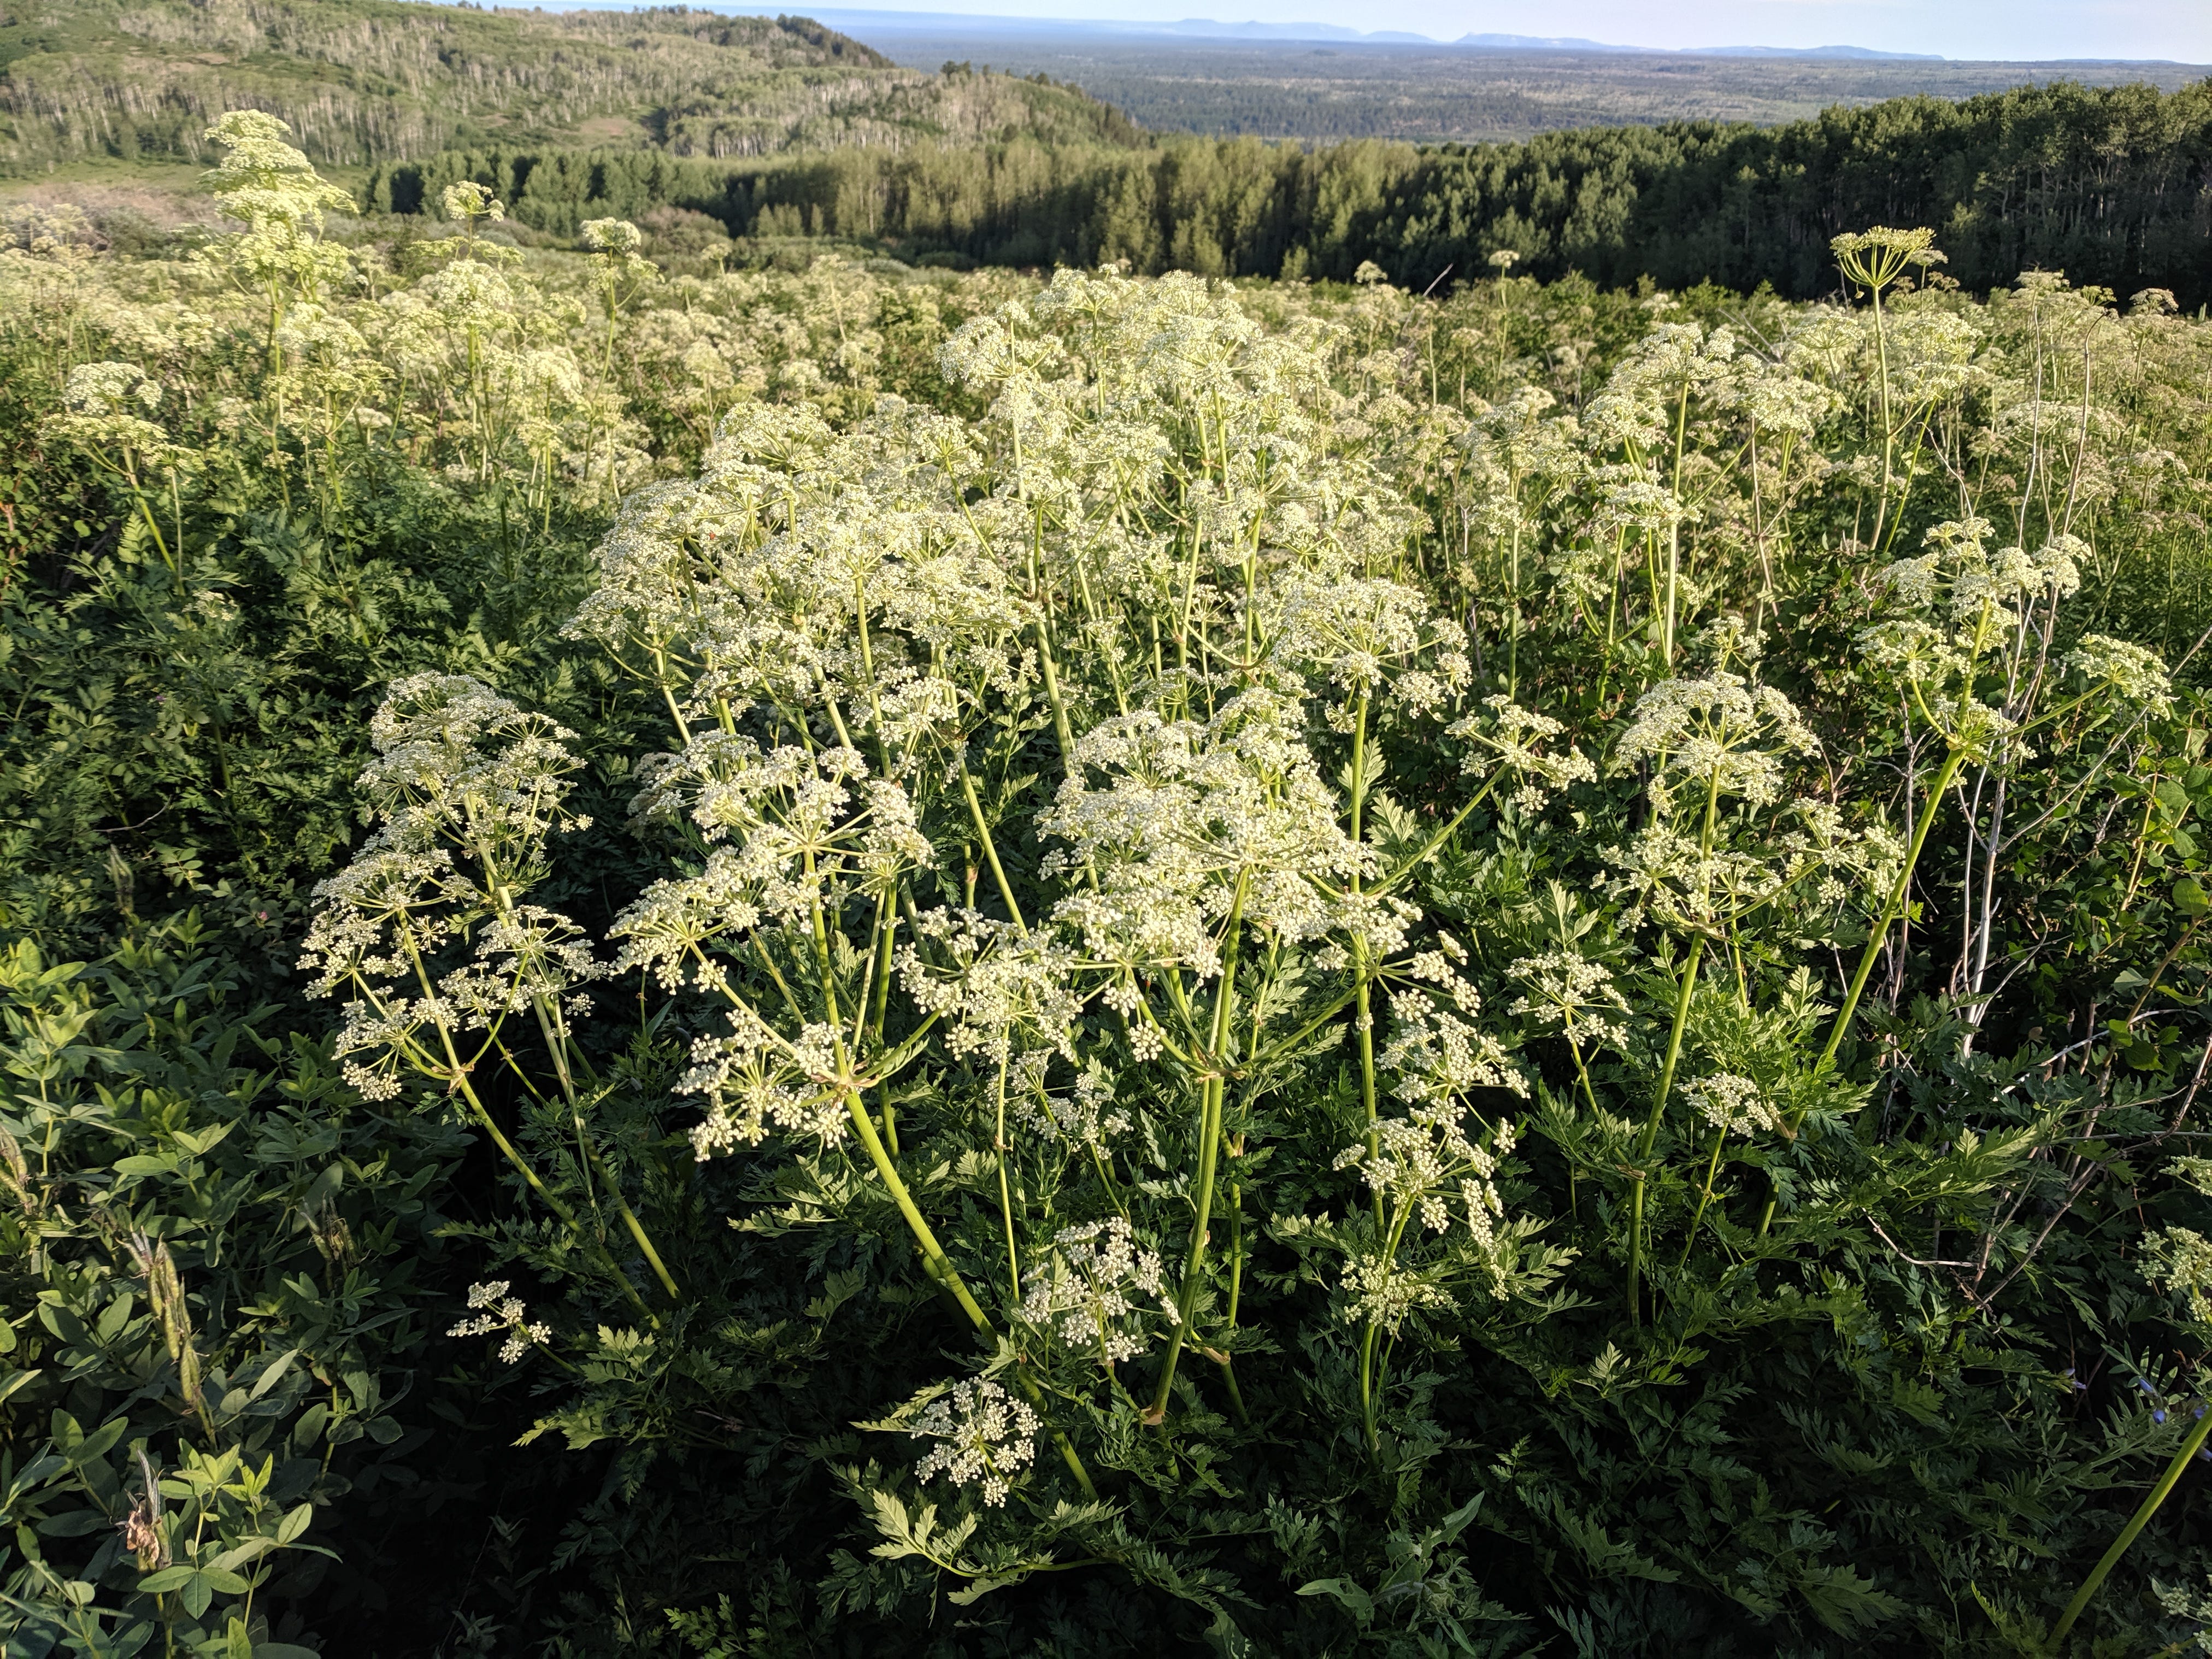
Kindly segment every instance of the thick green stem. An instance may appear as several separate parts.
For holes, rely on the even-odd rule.
[[[995,1336],[994,1328],[950,1261],[896,1170],[857,1090],[846,1091],[848,1115],[879,1176],[906,1222],[922,1257],[925,1275],[948,1294],[981,1335]],[[1097,1490],[1080,1457],[1065,1432],[1054,1428],[1051,1436],[1073,1477],[1087,1498],[1097,1499]],[[1034,1406],[1042,1407],[1042,1393],[1025,1373],[1015,1371],[1017,1383]]]
[[[1364,937],[1354,939],[1355,1020],[1361,1066],[1361,1095],[1370,1159],[1379,1156],[1378,1105],[1370,983],[1371,966]],[[1358,701],[1354,724],[1349,795],[1348,834],[1356,848],[1361,844],[1366,781],[1366,739],[1370,701],[1364,693]],[[1350,877],[1350,889],[1355,896],[1362,892],[1362,876],[1356,864]],[[1376,1218],[1379,1228],[1382,1217],[1380,1191],[1375,1194]]]
[[[511,1165],[516,1169],[528,1185],[587,1250],[595,1249],[578,1216],[548,1188],[498,1126],[465,1079],[457,1074],[455,1082],[477,1121]],[[657,1323],[628,1279],[611,1261],[604,1261],[604,1251],[593,1252],[601,1255],[605,1264],[626,1297],[648,1321]],[[672,1297],[676,1295],[672,1284],[669,1290]]]
[[[1826,1042],[1814,1070],[1817,1078],[1832,1067],[1889,930],[1904,910],[1911,878],[1944,796],[1966,757],[1965,750],[1951,750],[1929,790],[1912,835],[1903,865],[1879,921],[1870,933]],[[1779,1196],[1771,1193],[1761,1215],[1758,1232],[1762,1238],[1769,1233]],[[1784,1127],[1794,1137],[1808,1107],[1802,1103],[1788,1115]]]
[[[1363,1336],[1360,1376],[1364,1433],[1371,1452],[1379,1445],[1377,1421],[1383,1375],[1387,1369],[1387,1352],[1377,1357],[1382,1331],[1379,1320],[1370,1317]],[[1384,1285],[1395,1273],[1395,1263],[1413,1207],[1402,1206],[1388,1229],[1383,1254]]]
[[[1686,1237],[1680,1266],[1686,1266],[1704,1215],[1711,1202],[1717,1172],[1717,1168],[1725,1139],[1725,1129],[1717,1132],[1698,1203],[1690,1227]]]
[[[1885,942],[1888,929],[1903,913],[1911,875],[1946,793],[1967,756],[1956,749],[1949,753],[1928,794],[1905,860],[1878,926],[1869,937],[1815,1069],[1816,1073],[1828,1070],[1852,1021],[1865,986]],[[1806,1109],[1802,1105],[1788,1120],[1793,1132]]]
[[[881,932],[872,1010],[868,1018],[868,1033],[871,1040],[879,1047],[885,1021],[891,970],[891,959],[900,918],[896,903],[886,903],[887,915]],[[884,1136],[894,1158],[900,1151],[896,1126],[891,1080],[886,1077],[881,1086],[880,1111]]]
[[[1029,931],[1000,860],[963,756],[957,769],[960,782],[988,866],[1003,901],[1016,927],[1025,933]]]
[[[1233,1000],[1242,911],[1249,878],[1240,876],[1225,931],[1220,982],[1217,991],[1207,1060],[1212,1069],[1201,1085],[1196,1206],[1187,1266],[1177,1296],[1178,1319],[1171,1334],[1148,1418],[1156,1425],[1164,1419],[1179,1356],[1188,1334],[1205,1260],[1221,1139],[1228,1028]]]
[[[2051,1648],[2055,1653],[2100,1586],[2166,1498],[2191,1460],[2202,1449],[2212,1428],[2212,1407],[2200,1414],[2195,1427],[2170,1462],[2159,1480],[2072,1598],[2052,1632]]]
[[[1648,1165],[1670,1094],[1679,1060],[1704,944],[1702,934],[1692,936],[1682,972],[1668,1045],[1652,1106],[1638,1148],[1638,1166]],[[1638,1302],[1643,1237],[1644,1203],[1648,1172],[1641,1166],[1634,1176],[1629,1261],[1626,1279],[1627,1311],[1632,1325],[1639,1322]]]
[[[1363,1431],[1370,1451],[1376,1449],[1377,1443],[1376,1382],[1374,1376],[1374,1358],[1380,1332],[1380,1326],[1370,1318],[1363,1334],[1359,1373],[1363,1413]]]
[[[1241,1183],[1232,1181],[1228,1190],[1231,1250],[1229,1297],[1226,1317],[1227,1330],[1233,1335],[1237,1324],[1244,1257],[1242,1233]],[[1236,1377],[1232,1354],[1224,1348],[1216,1358],[1231,1400],[1234,1415],[1240,1424],[1249,1422],[1249,1415]],[[1231,1147],[1231,1157],[1240,1156],[1238,1147]]]
[[[599,1164],[602,1177],[607,1181],[619,1216],[671,1300],[680,1304],[684,1299],[670,1271],[664,1263],[641,1221],[618,1190],[614,1190],[612,1176],[594,1153],[594,1161]]]
[[[917,1206],[878,1135],[873,1121],[857,1091],[847,1091],[848,1114],[878,1174],[904,1219],[921,1254],[926,1275],[945,1288],[977,1330],[988,1334],[992,1330],[990,1321],[957,1273]]]
[[[1164,1419],[1180,1353],[1187,1337],[1205,1257],[1218,1164],[1218,1147],[1220,1133],[1219,1078],[1209,1077],[1202,1085],[1199,1134],[1201,1146],[1192,1237],[1183,1279],[1177,1296],[1178,1319],[1170,1335],[1149,1416],[1155,1424]]]
[[[996,1119],[994,1147],[1009,1276],[1009,1307],[1020,1304],[1021,1297],[1018,1245],[1007,1166],[1009,1149],[1006,1133],[1006,1068],[1003,1060],[999,1069],[996,1093]]]
[[[1674,461],[1671,495],[1674,509],[1669,521],[1669,541],[1662,635],[1662,659],[1670,672],[1674,667],[1680,574],[1680,501],[1689,386],[1686,380],[1680,394],[1674,439]]]

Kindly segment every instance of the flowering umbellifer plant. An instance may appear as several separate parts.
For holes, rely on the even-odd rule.
[[[495,1140],[532,1208],[508,1254],[570,1300],[487,1286],[459,1328],[563,1369],[552,1425],[582,1440],[714,1413],[683,1394],[758,1337],[693,1318],[711,1293],[662,1243],[722,1193],[741,1238],[809,1230],[841,1303],[872,1281],[886,1318],[944,1317],[842,1472],[884,1540],[836,1593],[892,1596],[922,1563],[976,1595],[1036,1574],[1104,1563],[1231,1620],[1219,1577],[1192,1565],[1211,1512],[1286,1435],[1397,1505],[1455,1432],[1431,1411],[1443,1377],[1496,1379],[1595,1413],[1691,1379],[1717,1343],[1820,1317],[1875,1320],[1837,1289],[1870,1257],[1955,1276],[1979,1316],[2040,1248],[2014,1223],[2074,1106],[1990,1130],[1935,1124],[1899,1007],[1952,823],[1970,877],[1953,1017],[1973,1029],[2006,971],[1996,883],[2031,787],[2042,818],[2112,790],[2173,698],[2154,655],[2065,621],[2082,550],[2063,522],[1931,515],[1915,483],[1979,393],[1972,327],[1925,325],[1875,263],[1883,313],[1826,312],[1765,343],[1653,312],[1652,328],[1577,415],[1532,393],[1478,416],[1456,448],[1395,390],[1342,369],[1345,339],[1314,320],[1270,332],[1225,289],[1070,273],[954,334],[940,362],[975,419],[886,397],[854,420],[738,401],[693,476],[629,491],[568,634],[601,651],[652,750],[631,757],[629,827],[652,866],[597,938],[531,896],[556,878],[580,769],[574,736],[471,680],[421,675],[394,685],[364,783],[381,826],[324,891],[308,963],[347,1006],[344,1058],[365,1093],[419,1079]],[[658,1090],[582,1037],[635,983],[647,1048],[681,1054]],[[1768,662],[1763,634],[1820,610],[1839,659],[1813,674]],[[630,302],[628,237],[592,231],[609,323]],[[1898,1242],[1906,1221],[1980,1237],[1980,1263]],[[2063,775],[2030,786],[2024,763],[2051,752]],[[1829,589],[1806,588],[1816,522]],[[1547,580],[1563,601],[1549,621],[1527,613]]]

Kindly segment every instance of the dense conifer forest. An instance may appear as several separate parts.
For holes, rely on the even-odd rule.
[[[1426,147],[1361,140],[1310,150],[1252,140],[1162,139],[1142,146],[1054,146],[1029,140],[784,155],[723,164],[646,149],[459,151],[376,171],[364,199],[378,210],[415,211],[447,181],[472,178],[504,194],[522,222],[559,235],[603,212],[636,216],[662,204],[713,216],[732,236],[826,235],[990,265],[1127,260],[1138,270],[1346,280],[1370,260],[1417,291],[1484,273],[1490,255],[1505,250],[1541,277],[1580,271],[1602,285],[1717,283],[1808,298],[1836,286],[1829,239],[1856,223],[1904,222],[1942,228],[1950,280],[1984,292],[2028,268],[2051,269],[2124,295],[2157,286],[2191,310],[2212,299],[2212,82],[2167,94],[2146,87],[2024,88],[1966,100],[1904,100],[1773,128],[1694,123],[1550,133],[1519,144]]]

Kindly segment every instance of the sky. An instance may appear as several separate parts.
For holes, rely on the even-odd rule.
[[[1167,21],[1200,15],[1222,21],[1326,21],[1369,30],[1398,29],[1449,40],[1473,32],[1583,38],[1610,44],[1671,49],[1742,45],[1805,47],[1837,44],[1978,59],[2132,58],[2212,64],[2212,0],[1547,0],[1540,6],[1503,0],[1363,0],[1356,6],[1315,0],[845,0],[878,10],[905,9],[1046,17]]]

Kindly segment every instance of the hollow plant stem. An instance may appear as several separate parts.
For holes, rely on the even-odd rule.
[[[1370,992],[1370,965],[1367,942],[1363,936],[1354,940],[1355,1019],[1360,1062],[1361,1097],[1370,1159],[1379,1157],[1378,1103]],[[1348,833],[1356,848],[1361,842],[1366,783],[1366,744],[1370,700],[1364,694],[1358,701],[1354,721],[1349,793]],[[1350,878],[1350,890],[1356,896],[1362,891],[1362,874],[1355,864]],[[1378,1228],[1383,1220],[1380,1193],[1374,1198]]]
[[[1649,1163],[1671,1091],[1679,1061],[1704,946],[1703,935],[1693,935],[1683,966],[1668,1048],[1649,1117],[1638,1146],[1638,1168],[1633,1177],[1629,1261],[1626,1276],[1626,1305],[1631,1325],[1639,1324],[1639,1282],[1642,1262],[1645,1197]]]
[[[2102,1583],[2168,1497],[2192,1458],[2201,1450],[2212,1430],[2212,1408],[2207,1408],[2156,1483],[2072,1598],[2052,1632],[2051,1646],[2055,1653]]]
[[[1697,1208],[1685,1239],[1681,1261],[1677,1267],[1686,1266],[1704,1214],[1711,1203],[1721,1155],[1724,1145],[1726,1130],[1716,1131],[1714,1144]]]
[[[1878,923],[1870,933],[1824,1048],[1814,1068],[1816,1078],[1829,1071],[1853,1020],[1865,987],[1891,927],[1903,912],[1913,872],[1944,796],[1967,757],[1962,749],[1950,750],[1927,795],[1907,849],[1906,856]],[[1779,1197],[1771,1191],[1760,1218],[1758,1232],[1762,1238],[1769,1233]],[[1810,1103],[1796,1107],[1784,1120],[1785,1132],[1794,1138]]]
[[[979,1334],[995,1337],[995,1328],[966,1285],[915,1201],[878,1134],[867,1107],[857,1090],[846,1091],[848,1115],[878,1176],[891,1195],[922,1255],[924,1273],[950,1296]],[[1085,1464],[1064,1431],[1054,1429],[1051,1436],[1067,1468],[1086,1498],[1096,1499],[1097,1490]],[[1014,1373],[1018,1385],[1035,1407],[1042,1405],[1042,1393],[1025,1373],[1017,1369]]]
[[[958,774],[964,797],[990,871],[1012,922],[1020,932],[1027,933],[1027,927],[998,854],[975,789],[963,755],[959,764]]]
[[[1204,1266],[1222,1133],[1225,1052],[1237,962],[1237,945],[1248,878],[1240,877],[1226,927],[1219,986],[1217,990],[1210,1039],[1209,1071],[1201,1085],[1196,1200],[1190,1246],[1176,1303],[1178,1317],[1169,1340],[1148,1419],[1156,1425],[1164,1420],[1180,1352],[1186,1340]]]
[[[1241,1206],[1241,1183],[1232,1180],[1228,1188],[1231,1261],[1228,1306],[1226,1318],[1227,1331],[1233,1336],[1237,1323],[1244,1260]],[[1249,1415],[1235,1372],[1233,1354],[1224,1347],[1216,1358],[1231,1401],[1233,1414],[1239,1424],[1249,1424]],[[1237,1147],[1231,1146],[1231,1158],[1240,1155]]]

